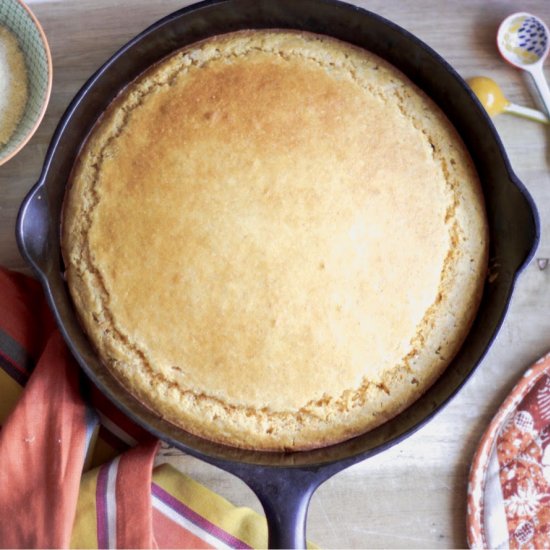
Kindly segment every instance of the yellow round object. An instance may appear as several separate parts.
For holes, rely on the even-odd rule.
[[[486,77],[473,77],[467,81],[472,90],[480,101],[490,116],[494,116],[500,114],[505,111],[507,107],[510,103],[507,99],[498,85],[493,79]]]

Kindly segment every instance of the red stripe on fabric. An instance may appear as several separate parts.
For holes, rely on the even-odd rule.
[[[153,527],[155,535],[155,539],[160,549],[171,549],[175,548],[188,549],[209,549],[213,547],[197,536],[175,522],[153,507]]]
[[[205,518],[174,497],[154,482],[152,485],[152,493],[164,503],[176,512],[221,541],[234,548],[245,549],[250,549],[251,547],[241,540],[235,537],[226,531],[222,529]]]
[[[35,362],[29,355],[24,347],[22,346],[6,332],[0,328],[0,350],[3,354],[11,363],[28,372],[31,373],[34,368]]]
[[[98,436],[111,446],[112,448],[122,452],[127,450],[129,447],[129,445],[123,441],[109,430],[103,425],[100,425],[99,429]]]
[[[117,534],[116,539],[118,548],[157,548],[153,537],[152,520],[151,485],[153,462],[160,443],[156,440],[152,440],[149,435],[149,442],[141,444],[123,454],[120,459],[116,483],[117,521]]]
[[[35,280],[23,274],[0,268],[0,328],[21,346],[31,357],[38,358],[43,350],[49,337],[55,326],[55,322],[45,301],[40,284]]]
[[[2,349],[0,349],[0,359],[2,359],[12,367],[16,370],[22,374],[27,378],[28,378],[30,374],[26,369],[19,365],[4,353]]]
[[[6,372],[11,378],[21,386],[25,386],[29,378],[29,374],[18,369],[16,365],[15,365],[0,353],[0,368]]]
[[[103,414],[123,431],[130,435],[134,439],[138,441],[150,439],[150,434],[145,430],[133,422],[112,403],[94,386],[91,386],[90,396],[92,404]]]
[[[108,530],[107,507],[106,499],[107,493],[107,482],[109,465],[110,463],[100,466],[98,474],[96,488],[96,508],[97,530],[97,536],[98,548],[108,548],[109,542]]]

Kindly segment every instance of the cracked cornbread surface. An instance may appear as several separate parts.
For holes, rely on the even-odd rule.
[[[68,284],[82,325],[104,363],[131,393],[159,415],[197,435],[234,446],[266,450],[301,450],[328,445],[367,431],[396,415],[421,395],[449,364],[469,330],[482,292],[487,262],[487,228],[478,177],[460,139],[441,111],[401,73],[377,56],[331,38],[295,31],[244,31],[215,37],[180,50],[154,66],[126,88],[99,119],[76,162],[65,199],[62,244]]]

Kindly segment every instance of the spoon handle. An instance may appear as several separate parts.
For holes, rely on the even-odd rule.
[[[546,79],[543,72],[542,64],[538,64],[533,66],[530,73],[534,80],[536,86],[538,90],[546,110],[547,114],[550,114],[550,90]]]
[[[509,103],[504,109],[506,113],[512,114],[541,123],[550,124],[550,118],[544,113],[538,110],[522,106],[513,103]]]

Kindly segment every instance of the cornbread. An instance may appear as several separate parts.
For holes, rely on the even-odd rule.
[[[22,117],[27,100],[28,92],[28,79],[24,57],[14,34],[6,27],[0,25],[0,147],[8,142]]]
[[[300,450],[328,445],[370,430],[396,415],[420,396],[446,368],[466,336],[480,300],[486,272],[488,235],[479,180],[458,134],[435,104],[400,72],[376,55],[331,38],[300,31],[241,31],[212,38],[180,50],[149,69],[122,92],[100,118],[79,155],[70,180],[63,210],[62,247],[68,285],[81,323],[103,362],[128,390],[159,415],[199,436],[234,446],[265,450]]]

